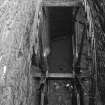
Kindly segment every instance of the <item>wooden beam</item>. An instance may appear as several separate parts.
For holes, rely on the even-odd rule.
[[[48,73],[48,76],[47,74],[46,78],[51,79],[71,79],[75,77],[73,74],[74,73]],[[35,78],[41,78],[42,74],[41,76],[41,73],[32,73],[32,77]],[[80,74],[82,75],[78,76],[80,78],[90,78],[90,74]]]
[[[55,78],[53,79],[57,78],[64,79],[65,78],[69,79],[70,78],[74,78],[73,74],[71,73],[47,73],[49,74],[45,77],[48,78]],[[35,73],[31,75],[35,78],[40,78],[41,77],[41,73]]]
[[[48,73],[46,76],[47,78],[52,79],[58,79],[56,78],[61,79],[65,79],[63,78],[69,79],[73,78],[76,76],[72,73]],[[41,76],[42,76],[40,72],[37,71],[42,71],[38,68],[33,66],[31,68],[31,74],[33,78],[41,78]],[[80,78],[90,78],[91,77],[90,72],[86,72],[85,74],[85,72],[81,72],[80,75],[77,76]],[[82,69],[81,71],[83,71]],[[35,72],[36,71],[38,72]]]
[[[79,2],[80,3],[83,1],[81,0],[76,0],[64,1],[60,0],[62,1],[58,0],[60,1],[56,0],[55,1],[51,0],[53,1],[48,0],[50,1],[43,1],[42,4],[44,6],[52,7],[57,6],[67,6],[65,7],[73,6],[77,6]]]

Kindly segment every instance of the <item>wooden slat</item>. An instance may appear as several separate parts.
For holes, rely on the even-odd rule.
[[[57,78],[60,79],[58,78],[62,79],[67,78],[68,79],[76,77],[72,74],[74,73],[48,73],[46,77],[52,79],[50,78],[55,79]],[[32,67],[31,68],[31,74],[33,78],[40,78],[41,77],[41,73],[39,72],[34,72],[36,71],[40,71],[40,69],[39,68],[35,68],[34,66]],[[81,72],[79,76],[77,77],[84,78],[90,78],[91,74],[90,76],[90,72],[86,71],[88,72]],[[85,70],[80,70],[83,71]]]
[[[66,79],[64,78],[69,79],[74,78],[74,75],[71,73],[49,73],[46,77],[50,79],[58,79],[56,78],[61,79]],[[41,78],[41,73],[36,73],[31,75],[33,76],[31,77],[36,78]],[[90,74],[82,74],[78,77],[83,78],[90,78]]]
[[[74,77],[72,73],[49,73],[48,77],[53,78],[73,78]]]
[[[76,77],[71,73],[49,73],[46,77],[50,79],[58,79],[56,78],[61,79],[66,79],[64,78],[69,79]],[[85,73],[84,75],[84,73],[80,75],[77,77],[82,78],[90,78],[91,77],[90,73]],[[32,73],[32,77],[35,78],[41,78],[41,73]]]
[[[71,73],[47,73],[49,74],[45,77],[50,78],[63,78],[61,79],[68,78],[74,78],[73,74]],[[40,78],[41,77],[41,73],[36,73],[31,75],[36,78]]]
[[[43,1],[42,4],[44,6],[52,7],[53,6],[74,6],[78,5],[78,3],[82,2],[82,0],[78,0],[68,1],[55,1],[51,0],[53,1]]]

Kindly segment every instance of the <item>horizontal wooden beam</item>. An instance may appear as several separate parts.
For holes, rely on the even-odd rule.
[[[73,74],[71,73],[48,73],[46,76],[46,78],[63,78],[61,79],[68,78],[74,78]],[[41,78],[42,74],[41,76],[41,73],[36,73],[31,75],[36,78]]]
[[[66,1],[58,0],[60,1],[56,0],[52,1],[54,0],[51,1],[51,0],[48,1],[43,1],[42,4],[44,6],[52,7],[57,6],[68,6],[66,7],[73,6],[77,6],[79,2],[80,3],[83,1],[81,0],[74,0]]]
[[[68,79],[75,78],[75,75],[72,73],[48,73],[46,76],[47,78],[52,79],[58,79],[56,78],[60,79],[58,78],[62,79],[67,78]],[[42,71],[40,69],[34,66],[32,66],[31,69],[31,74],[33,78],[41,78],[42,74],[38,71]],[[90,72],[81,72],[80,75],[76,75],[80,78],[90,78],[91,74],[90,76]],[[83,71],[85,70],[80,70]],[[83,67],[82,69],[84,69]],[[87,68],[87,70],[88,70],[88,69]]]
[[[51,79],[71,79],[75,77],[72,73],[48,73],[48,76],[47,74],[46,78]],[[32,76],[34,78],[41,78],[42,74],[41,76],[41,73],[33,73]],[[83,74],[85,75],[81,75],[78,77],[83,78],[89,78],[91,76],[88,74]]]

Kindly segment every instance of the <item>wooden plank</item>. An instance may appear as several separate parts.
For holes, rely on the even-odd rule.
[[[50,78],[63,78],[61,79],[68,78],[74,78],[73,74],[71,73],[47,73],[49,74],[45,77]],[[41,73],[35,73],[31,75],[36,78],[40,78],[41,77]]]
[[[55,0],[57,1],[43,1],[42,4],[44,6],[52,7],[53,5],[53,7],[56,6],[68,6],[66,7],[71,6],[77,6],[79,2],[80,4],[82,1],[83,0],[78,0],[66,1],[61,1]]]
[[[73,73],[49,73],[48,77],[53,78],[73,78],[73,76],[74,78]]]
[[[48,73],[46,77],[52,79],[56,79],[56,78],[60,79],[58,78],[62,79],[67,78],[68,79],[73,78],[76,76],[72,74],[74,73]],[[41,70],[40,69],[33,66],[32,68],[31,66],[31,74],[33,78],[41,78],[41,73],[40,73]],[[91,74],[90,76],[90,72],[81,72],[80,75],[77,76],[80,78],[90,78]],[[83,71],[85,70],[80,70]],[[35,72],[36,70],[37,72]],[[39,72],[38,72],[38,71],[39,71]]]
[[[47,74],[46,78],[53,79],[71,79],[75,77],[72,73],[48,73],[48,76]],[[81,78],[90,78],[91,75],[89,74],[81,74],[81,75],[77,77]],[[32,76],[34,78],[41,78],[41,73],[33,73]]]

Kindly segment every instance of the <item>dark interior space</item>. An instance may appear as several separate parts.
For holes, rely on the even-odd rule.
[[[50,45],[51,53],[50,53],[48,61],[50,69],[49,68],[49,72],[61,72],[65,73],[73,71],[72,70],[73,55],[72,46],[72,38],[74,27],[73,22],[73,18],[72,11],[73,13],[72,7],[49,7],[48,9],[49,25],[49,29]]]
[[[72,71],[73,55],[72,38],[74,27],[73,18],[72,11],[73,13],[72,7],[50,7],[48,8],[48,12],[49,32],[49,36],[50,42],[49,47],[50,45],[50,50],[51,50],[49,55],[48,58],[49,72],[52,73],[71,73]],[[48,81],[48,104],[51,105],[72,105],[72,89],[72,85],[71,81],[66,79],[60,80],[54,79],[56,80],[52,80]]]
[[[49,7],[48,10],[49,21],[50,33],[51,39],[58,37],[64,36],[70,34],[72,34],[73,30],[73,24],[72,20],[73,16],[72,14],[73,10],[72,9],[74,8],[70,7]]]

